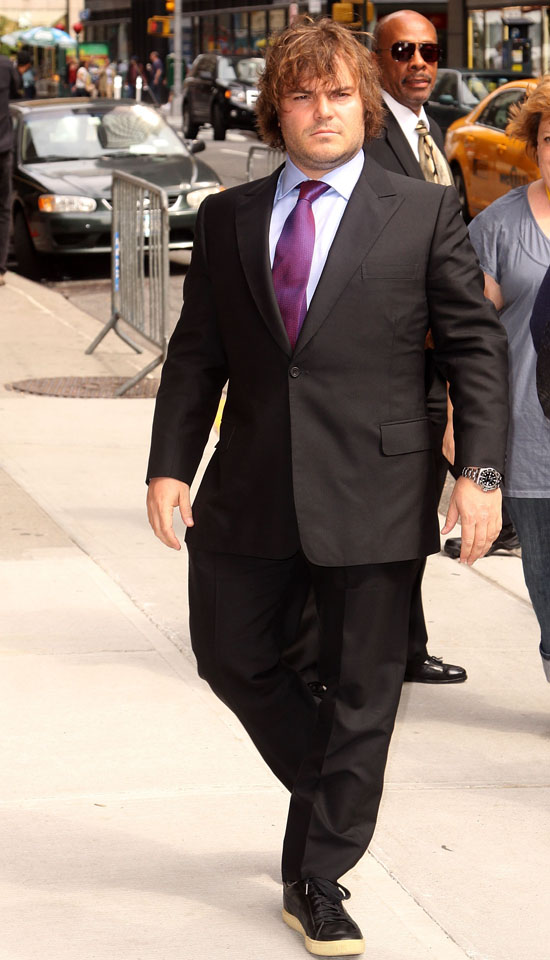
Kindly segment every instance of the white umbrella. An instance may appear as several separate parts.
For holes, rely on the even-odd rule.
[[[0,37],[0,41],[7,46],[12,47],[16,47],[20,40],[21,34],[24,32],[21,30],[16,30]]]
[[[20,33],[19,41],[26,43],[32,46],[47,47],[75,48],[75,40],[66,32],[54,27],[33,27]]]

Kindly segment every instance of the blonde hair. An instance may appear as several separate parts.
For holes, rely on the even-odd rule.
[[[330,19],[325,18],[315,21],[307,17],[300,17],[279,34],[272,37],[266,53],[266,64],[259,81],[260,92],[256,105],[256,110],[259,130],[263,140],[270,146],[281,149],[285,146],[278,119],[280,104],[287,91],[298,88],[305,79],[315,79],[327,84],[337,76],[338,60],[345,64],[357,86],[363,106],[365,129],[365,139],[371,139],[381,133],[384,110],[379,81],[378,69],[373,56],[353,35],[348,29]]]
[[[540,124],[543,119],[550,118],[550,74],[543,76],[533,88],[526,90],[526,98],[520,103],[513,104],[510,110],[510,120],[506,128],[506,134],[525,142],[527,155],[537,163],[538,132]]]

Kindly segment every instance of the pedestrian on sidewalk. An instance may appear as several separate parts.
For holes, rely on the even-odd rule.
[[[550,683],[550,322],[550,78],[545,75],[521,104],[512,109],[507,133],[525,143],[527,153],[540,167],[541,179],[513,190],[496,200],[471,222],[470,235],[485,274],[486,293],[498,310],[509,339],[511,427],[509,436],[504,494],[507,507],[520,541],[525,582],[541,629],[540,653],[546,677]]]
[[[348,30],[331,20],[310,21],[297,19],[268,46],[258,102],[259,131],[270,146],[286,150],[286,164],[269,177],[227,190],[201,205],[181,316],[171,340],[157,398],[149,465],[148,516],[156,535],[169,547],[180,549],[171,521],[177,507],[187,529],[191,639],[200,674],[240,719],[267,763],[291,794],[282,861],[284,920],[303,935],[309,952],[326,956],[362,953],[363,934],[342,905],[350,895],[339,880],[364,855],[374,831],[387,755],[405,670],[411,590],[426,555],[439,550],[435,468],[425,404],[424,343],[431,325],[438,361],[451,385],[457,435],[457,459],[465,468],[484,467],[477,480],[460,477],[452,493],[445,533],[462,517],[464,562],[472,564],[498,535],[507,418],[506,337],[492,306],[483,296],[483,282],[453,189],[388,173],[363,153],[363,143],[381,130],[382,104],[373,58]],[[327,693],[319,702],[301,677],[281,661],[281,652],[295,633],[310,580],[314,583],[320,626],[320,671]],[[218,445],[191,509],[189,492],[226,382],[228,389]]]
[[[0,286],[5,285],[5,274],[7,270],[7,262],[10,224],[11,218],[11,187],[12,165],[13,135],[13,126],[9,111],[9,101],[20,98],[22,91],[21,79],[9,57],[0,56]]]

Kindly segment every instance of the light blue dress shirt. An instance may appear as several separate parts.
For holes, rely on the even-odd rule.
[[[358,180],[364,165],[364,154],[362,150],[350,160],[319,179],[330,185],[329,189],[316,199],[312,205],[316,229],[315,244],[307,290],[307,302],[308,308],[323,270],[330,249],[350,196]],[[280,175],[275,195],[269,233],[270,261],[272,267],[276,246],[286,220],[298,200],[299,186],[303,181],[309,179],[293,163],[287,155],[285,166]]]

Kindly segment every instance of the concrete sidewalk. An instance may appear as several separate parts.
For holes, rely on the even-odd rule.
[[[111,332],[90,358],[83,354],[100,325],[51,290],[10,274],[0,293],[0,494],[2,501],[0,641],[3,667],[0,680],[2,794],[0,895],[2,906],[1,960],[264,960],[306,957],[301,939],[280,921],[279,859],[288,795],[261,762],[238,723],[195,675],[186,622],[186,558],[157,543],[146,522],[144,482],[153,400],[63,399],[4,390],[5,383],[29,378],[63,376],[128,376],[146,364]],[[352,889],[351,913],[363,927],[371,960],[547,960],[550,926],[545,894],[550,858],[549,697],[538,653],[538,627],[526,594],[518,557],[486,558],[471,571],[439,554],[429,560],[425,594],[432,653],[468,667],[469,680],[458,686],[405,685],[388,769],[386,790],[372,851],[343,881]]]

